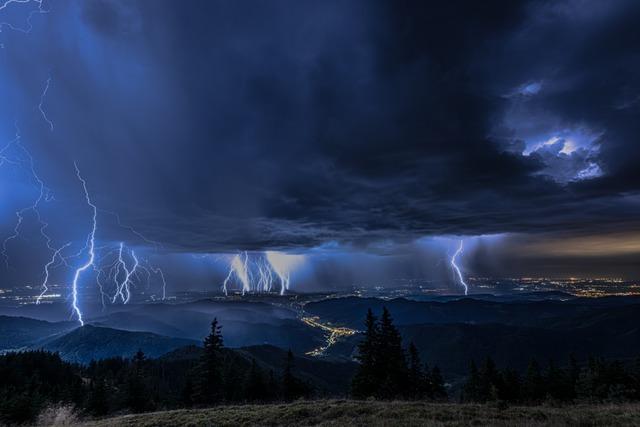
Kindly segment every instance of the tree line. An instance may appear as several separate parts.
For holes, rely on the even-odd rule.
[[[83,414],[100,417],[115,413],[208,406],[227,403],[261,403],[290,401],[318,395],[317,390],[300,376],[293,353],[288,350],[277,369],[248,357],[245,353],[225,348],[220,325],[215,318],[202,347],[187,347],[157,359],[148,359],[141,350],[130,358],[116,357],[94,361],[85,366],[63,361],[58,354],[42,351],[11,353],[0,356],[0,424],[32,422],[47,405],[59,403],[71,404]],[[534,359],[525,372],[498,368],[490,357],[479,366],[473,363],[459,396],[461,402],[491,402],[534,405],[550,401],[565,403],[584,402],[640,401],[640,358],[635,364],[592,358],[582,366],[572,356],[566,366],[559,367],[552,361],[544,368]],[[388,310],[384,308],[379,319],[368,309],[365,321],[365,329],[355,357],[358,363],[349,391],[343,392],[356,399],[394,399],[443,401],[448,399],[443,376],[437,366],[432,367],[422,361],[415,345],[403,346],[402,338]]]
[[[442,375],[438,367],[430,368],[428,364],[422,364],[419,353],[414,344],[410,343],[406,351],[402,345],[402,339],[400,333],[393,323],[390,312],[384,307],[379,321],[374,315],[370,308],[366,314],[364,337],[359,344],[356,358],[359,362],[359,367],[352,381],[351,395],[356,398],[398,399],[419,400],[423,399],[436,400],[447,400],[447,394]]]
[[[45,351],[32,351],[13,353],[0,356],[0,424],[15,424],[33,422],[42,410],[52,404],[71,404],[82,414],[99,417],[124,412],[142,412],[155,410],[205,406],[226,403],[261,403],[289,401],[310,396],[315,390],[297,374],[293,352],[288,351],[277,371],[264,368],[256,361],[224,347],[220,326],[214,318],[209,336],[205,338],[203,348],[189,347],[171,357],[149,359],[141,350],[130,358],[115,357],[90,362],[87,367],[63,361],[58,354]]]
[[[590,403],[636,401],[640,400],[640,358],[634,363],[624,364],[620,361],[607,361],[601,358],[590,357],[585,366],[579,365],[576,358],[571,356],[566,367],[558,367],[552,359],[544,369],[535,359],[532,359],[523,375],[512,369],[498,369],[491,358],[487,358],[479,369],[475,363],[471,364],[469,373],[461,395],[461,400],[465,402],[496,402],[533,405],[545,402],[571,403],[576,402],[586,402]]]

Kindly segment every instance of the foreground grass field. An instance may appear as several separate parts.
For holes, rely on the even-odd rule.
[[[208,409],[180,410],[123,416],[82,424],[87,427],[118,426],[301,426],[453,426],[461,425],[523,426],[640,426],[640,404],[600,406],[581,405],[566,407],[514,407],[501,410],[491,406],[459,404],[437,404],[410,402],[381,402],[336,400],[332,401],[315,401],[286,404],[224,406]]]

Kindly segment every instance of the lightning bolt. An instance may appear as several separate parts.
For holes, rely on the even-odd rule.
[[[95,258],[95,236],[97,228],[97,208],[91,200],[87,187],[86,182],[82,177],[76,162],[74,163],[76,174],[82,185],[87,205],[91,207],[92,211],[92,227],[87,237],[85,248],[88,252],[88,259],[83,265],[76,269],[72,283],[72,306],[81,325],[84,326],[83,316],[78,304],[78,282],[83,272],[94,266]]]
[[[117,225],[121,228],[126,230],[130,232],[144,242],[154,246],[157,249],[164,247],[160,242],[148,239],[148,238],[129,225],[126,225],[122,223],[120,215],[116,212],[111,211],[102,209],[99,209],[99,211],[113,216],[116,220]]]
[[[457,257],[463,252],[463,241],[461,238],[459,246],[457,250],[452,257],[450,263],[453,269],[457,276],[460,283],[464,288],[464,294],[468,296],[468,286],[464,279],[460,269],[456,262]]]
[[[158,267],[149,267],[154,273],[160,277],[162,284],[162,301],[166,300],[166,285],[167,285],[164,274],[162,269]]]
[[[286,267],[286,264],[282,262],[281,258],[281,254],[273,251],[267,251],[265,254],[268,262],[272,269],[278,277],[280,282],[280,295],[284,295],[285,291],[289,289],[290,279],[289,271]]]
[[[42,218],[39,207],[43,200],[48,201],[52,201],[51,191],[44,183],[36,171],[35,164],[33,157],[27,148],[22,144],[20,130],[17,123],[14,123],[16,131],[15,138],[8,143],[0,152],[0,165],[7,163],[17,164],[26,163],[26,168],[30,173],[38,189],[38,193],[32,204],[16,211],[16,223],[12,234],[3,240],[1,254],[4,260],[5,268],[9,269],[8,245],[11,241],[17,239],[20,235],[25,216],[28,212],[32,212],[36,217],[39,226],[39,231],[46,243],[48,249],[55,251],[51,246],[51,239],[46,232],[48,225]],[[22,152],[23,156],[27,158],[26,162],[8,157],[7,152],[13,145]]]
[[[130,251],[130,255],[134,262],[132,268],[129,269],[126,262],[123,257],[123,250],[124,244],[120,242],[118,254],[117,270],[115,276],[117,289],[112,301],[114,304],[119,296],[124,304],[126,304],[130,301],[131,295],[130,285],[132,285],[132,277],[135,277],[139,264],[139,262],[133,250]],[[118,286],[117,280],[120,270],[120,266],[124,272],[124,277],[121,283]]]
[[[6,0],[2,3],[0,3],[0,12],[6,9],[13,4],[37,4],[37,9],[30,11],[26,21],[26,27],[24,28],[18,27],[8,22],[0,22],[0,32],[2,32],[3,27],[7,27],[11,30],[16,31],[27,34],[29,34],[33,28],[31,20],[37,14],[45,14],[50,12],[50,10],[44,8],[44,0]],[[4,48],[4,44],[0,44],[0,48]]]
[[[251,291],[251,279],[248,267],[248,254],[246,251],[241,254],[237,254],[231,258],[229,273],[223,283],[223,290],[226,296],[228,293],[228,285],[232,277],[235,276],[239,280],[242,285],[242,294],[244,294]]]
[[[54,125],[52,121],[48,118],[45,111],[44,110],[43,106],[47,92],[48,92],[51,82],[51,77],[48,77],[40,98],[40,102],[38,105],[38,109],[40,112],[43,118],[47,123],[49,126],[51,131],[55,130],[54,129]]]
[[[270,292],[272,288],[272,284],[274,280],[273,271],[268,263],[265,258],[260,257],[255,262],[258,272],[258,276],[257,291]]]
[[[45,264],[44,271],[44,278],[41,286],[43,290],[39,295],[36,300],[36,305],[40,304],[41,300],[48,291],[48,287],[47,285],[49,280],[50,270],[51,266],[55,263],[57,258],[60,257],[62,261],[64,259],[61,254],[64,249],[71,245],[70,241],[54,251],[52,256],[48,263]]]

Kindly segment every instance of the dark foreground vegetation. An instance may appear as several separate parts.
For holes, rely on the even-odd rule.
[[[85,366],[64,362],[57,354],[44,351],[33,351],[0,355],[0,423],[25,423],[33,421],[49,405],[71,405],[84,415],[96,417],[125,412],[144,412],[162,409],[207,406],[223,403],[270,402],[286,402],[305,397],[311,397],[314,390],[311,385],[295,374],[295,360],[291,351],[284,354],[279,371],[265,371],[257,363],[236,351],[224,348],[220,327],[214,319],[211,332],[204,342],[204,348],[190,347],[157,359],[148,359],[141,350],[130,358],[110,358],[92,362]]]
[[[359,345],[357,358],[360,363],[359,367],[352,381],[351,395],[356,398],[399,399],[418,400],[425,399],[442,401],[447,399],[447,394],[441,372],[436,366],[431,370],[427,364],[422,365],[418,351],[411,342],[406,352],[402,345],[402,339],[399,331],[393,324],[391,313],[384,307],[379,322],[370,309],[368,310],[365,323],[365,336]]]
[[[490,405],[387,401],[297,401],[287,404],[221,406],[205,409],[182,410],[123,416],[84,424],[85,427],[123,426],[127,427],[212,426],[358,426],[374,427],[383,426],[515,426],[532,427],[543,426],[640,426],[640,405],[631,404],[610,406],[582,405],[567,407],[540,406],[536,407],[512,407],[503,409]]]
[[[590,358],[586,366],[581,368],[573,357],[566,368],[559,368],[553,361],[549,361],[548,366],[543,370],[535,359],[531,360],[527,371],[522,375],[511,369],[498,370],[492,359],[488,358],[479,370],[473,362],[468,378],[461,395],[462,401],[483,403],[492,401],[501,403],[537,405],[546,402],[562,403],[583,402],[640,402],[640,358],[634,363],[624,365],[621,361],[608,361],[598,358]]]
[[[298,363],[292,352],[277,351],[278,359],[270,364],[254,359],[251,353],[225,348],[220,326],[215,318],[202,347],[189,346],[155,359],[147,358],[141,350],[130,358],[108,358],[81,365],[64,362],[58,354],[42,351],[12,353],[0,356],[0,423],[17,424],[33,422],[50,407],[64,407],[68,416],[97,419],[120,414],[190,408],[194,410],[171,411],[139,417],[125,417],[111,422],[121,425],[157,425],[206,424],[207,417],[216,417],[215,424],[305,425],[318,423],[382,425],[396,417],[404,425],[419,424],[418,420],[430,420],[442,424],[453,423],[518,424],[537,425],[552,420],[561,424],[567,421],[582,423],[585,418],[573,409],[564,414],[546,405],[621,404],[640,401],[640,363],[625,363],[593,359],[581,367],[574,358],[562,369],[551,362],[543,369],[534,359],[525,372],[498,368],[490,358],[479,368],[473,363],[462,391],[450,394],[439,369],[422,362],[418,351],[412,343],[405,347],[389,312],[385,307],[378,319],[370,309],[366,316],[364,336],[358,347],[357,369],[338,370],[344,363],[333,365],[318,374],[329,383],[342,385],[330,390],[321,387]],[[629,420],[638,421],[638,406],[629,405],[607,408],[584,406],[586,413],[594,412],[591,421],[619,416],[623,425]],[[284,405],[279,403],[311,399],[350,396],[361,401],[322,401]],[[458,400],[465,403],[455,405],[443,403]]]

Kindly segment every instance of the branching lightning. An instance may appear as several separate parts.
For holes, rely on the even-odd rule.
[[[452,257],[450,263],[460,283],[464,288],[464,294],[468,296],[468,286],[464,279],[460,269],[456,262],[457,257],[463,252],[463,240],[461,239],[457,250]]]
[[[119,298],[125,304],[131,300],[131,286],[140,281],[140,273],[146,273],[148,288],[152,275],[156,276],[162,284],[162,300],[166,298],[167,283],[162,269],[151,265],[147,259],[143,266],[134,250],[125,248],[122,242],[116,250],[109,244],[100,247],[96,246],[98,227],[98,208],[93,202],[87,183],[80,171],[78,165],[74,162],[75,173],[82,186],[84,199],[91,211],[91,228],[84,242],[83,247],[71,254],[63,253],[73,245],[71,241],[60,246],[55,246],[47,231],[49,223],[45,221],[40,209],[42,203],[54,200],[51,191],[37,173],[34,158],[22,142],[21,132],[16,121],[15,126],[15,137],[0,148],[0,166],[9,165],[26,171],[37,192],[29,205],[18,209],[15,214],[16,220],[12,234],[3,240],[0,253],[7,269],[10,267],[8,252],[12,241],[22,237],[23,229],[26,222],[34,217],[43,242],[51,254],[44,265],[40,293],[34,301],[39,305],[49,290],[52,271],[62,266],[73,270],[73,278],[70,285],[73,312],[80,324],[84,325],[85,318],[81,309],[79,297],[81,283],[89,269],[96,274],[96,280],[104,308],[106,300],[115,301]],[[6,12],[13,7],[32,5],[23,27],[5,19],[0,22],[0,33],[5,28],[27,34],[33,29],[32,18],[37,14],[50,13],[43,0],[0,0],[0,13]],[[35,107],[50,130],[54,131],[54,122],[50,119],[45,107],[52,82],[50,75],[44,83],[38,103]],[[148,239],[132,227],[123,224],[118,214],[107,210],[99,211],[114,216],[118,226],[158,249],[163,245]],[[109,286],[114,286],[113,295]]]
[[[123,303],[126,304],[130,301],[131,295],[131,291],[130,287],[132,284],[132,279],[137,273],[139,262],[133,250],[130,251],[130,256],[133,260],[133,264],[131,268],[128,267],[123,255],[124,244],[121,242],[119,246],[118,255],[118,259],[116,265],[116,271],[114,275],[114,278],[116,282],[116,292],[112,299],[112,303],[115,303],[119,296]],[[122,276],[121,271],[125,274],[120,283],[118,283],[118,276]]]
[[[16,31],[23,33],[29,34],[33,28],[31,20],[37,14],[44,14],[49,13],[49,9],[45,9],[44,4],[44,0],[6,0],[2,3],[0,3],[0,12],[6,9],[13,4],[37,4],[37,9],[31,10],[26,20],[26,28],[18,27],[13,24],[9,22],[0,22],[0,33],[5,26],[11,30]],[[0,44],[0,47],[5,47]]]
[[[130,232],[144,242],[154,246],[157,249],[162,248],[162,244],[160,242],[149,239],[141,233],[132,227],[128,225],[123,224],[119,214],[115,212],[103,209],[99,209],[100,212],[113,216],[116,220],[117,225],[121,228],[126,230]]]
[[[248,267],[248,254],[246,251],[242,254],[236,254],[231,259],[229,272],[223,283],[223,290],[226,296],[228,293],[228,285],[234,276],[242,285],[242,292],[243,296],[247,292],[251,291],[251,282]]]
[[[42,218],[39,208],[42,201],[52,201],[51,191],[44,183],[36,171],[34,160],[29,150],[22,144],[20,130],[17,124],[14,122],[16,131],[14,139],[10,141],[5,146],[0,152],[0,166],[7,163],[24,167],[30,174],[38,191],[36,196],[31,204],[16,211],[16,222],[12,234],[3,240],[1,254],[7,269],[9,268],[8,245],[11,241],[20,237],[21,232],[26,213],[32,212],[35,216],[39,225],[39,230],[49,250],[56,251],[51,246],[51,239],[46,232],[48,225]],[[15,157],[10,157],[9,150],[14,147],[27,159],[22,159],[19,154]]]
[[[278,277],[281,285],[280,290],[280,294],[284,295],[285,290],[289,290],[290,280],[290,273],[289,269],[291,266],[286,259],[286,255],[273,251],[268,251],[264,253],[269,264]]]

